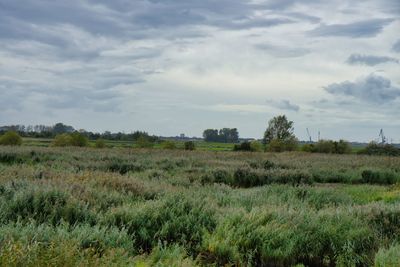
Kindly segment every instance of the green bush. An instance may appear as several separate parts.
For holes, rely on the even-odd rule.
[[[69,146],[73,146],[84,147],[88,145],[88,141],[87,137],[82,134],[78,132],[75,132],[70,134],[66,133],[60,134],[55,137],[52,143],[53,146],[62,147]]]
[[[370,142],[366,147],[362,149],[358,152],[359,154],[376,155],[398,156],[400,156],[400,148],[395,147],[394,145],[388,144],[378,144],[374,142]]]
[[[369,266],[373,260],[372,256],[376,248],[377,238],[371,230],[361,221],[345,214],[303,213],[280,210],[273,212],[256,209],[249,213],[239,213],[227,216],[217,227],[213,233],[205,236],[202,254],[206,264],[213,262],[219,266],[228,265],[274,266],[281,267],[302,264],[306,266]]]
[[[71,144],[69,145],[73,146],[84,147],[88,145],[88,138],[82,134],[78,132],[75,132],[70,134],[71,138]]]
[[[54,225],[56,225],[63,221],[73,224],[80,222],[94,223],[95,219],[93,215],[88,211],[86,207],[69,198],[65,193],[56,190],[28,189],[16,191],[14,186],[13,189],[3,190],[0,194],[1,203],[0,204],[0,221],[3,223],[22,221],[26,222],[32,220],[36,221],[38,223],[48,223]]]
[[[239,144],[235,144],[233,148],[234,151],[252,151],[250,142],[244,141],[246,142],[243,142]]]
[[[97,139],[95,143],[95,147],[101,149],[101,148],[105,148],[106,146],[105,140],[100,138],[101,139]]]
[[[297,150],[298,146],[298,142],[296,138],[290,138],[292,139],[284,140],[274,139],[269,142],[267,147],[268,151],[272,152],[276,152],[293,151]]]
[[[20,146],[22,143],[22,139],[18,133],[14,131],[9,131],[4,134],[5,135],[0,136],[0,145],[18,146]]]
[[[161,144],[161,148],[164,149],[176,149],[176,145],[175,142],[167,140],[168,141],[163,141]]]
[[[134,207],[122,207],[113,211],[107,215],[105,225],[114,225],[122,229],[125,229],[133,236],[136,247],[148,252],[160,242],[168,244],[176,243],[185,246],[188,250],[188,252],[193,254],[200,247],[204,232],[211,231],[215,228],[216,222],[214,216],[214,212],[210,209],[200,200],[192,200],[182,196],[177,195],[166,199],[154,202],[149,202],[143,205]]]
[[[189,151],[195,150],[195,143],[192,141],[186,141],[184,144],[184,149],[187,150],[191,150]]]
[[[139,148],[152,148],[154,146],[154,142],[152,142],[151,138],[143,135],[140,135],[136,141],[136,146]]]
[[[364,183],[377,184],[393,184],[400,181],[400,177],[399,177],[394,173],[390,172],[378,171],[368,170],[364,170],[361,175],[362,177],[362,182]]]
[[[56,135],[52,143],[53,146],[60,147],[70,146],[72,142],[71,137],[69,134],[65,133],[63,134]]]

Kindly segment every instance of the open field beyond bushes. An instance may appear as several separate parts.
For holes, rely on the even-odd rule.
[[[225,266],[363,266],[400,267],[400,157],[315,154],[297,152],[285,153],[254,153],[115,148],[102,149],[86,148],[55,148],[22,146],[18,147],[0,147],[0,266]]]

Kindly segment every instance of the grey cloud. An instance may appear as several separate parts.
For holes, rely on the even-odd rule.
[[[299,47],[287,47],[275,45],[267,44],[258,44],[254,45],[255,48],[266,52],[276,57],[286,58],[297,57],[301,57],[311,52],[308,49]]]
[[[349,58],[345,61],[349,64],[355,65],[356,64],[364,64],[370,66],[374,66],[378,64],[390,62],[399,63],[399,60],[395,58],[384,56],[365,55],[359,54],[353,54],[349,56]]]
[[[400,38],[398,41],[393,44],[392,49],[395,53],[396,52],[400,53]]]
[[[323,37],[330,36],[340,36],[354,38],[370,37],[374,37],[382,31],[384,27],[391,23],[394,19],[369,19],[371,20],[366,20],[345,24],[333,24],[327,25],[323,24],[316,28],[308,32],[312,36],[319,36]]]
[[[365,77],[360,78],[353,82],[349,81],[343,81],[345,82],[331,84],[323,88],[328,92],[333,95],[343,96],[347,97],[351,97],[360,101],[369,103],[378,104],[382,104],[394,101],[396,98],[400,97],[400,89],[392,85],[390,80],[386,78],[372,73]]]
[[[267,103],[272,106],[279,109],[291,111],[296,111],[296,112],[300,110],[300,107],[297,105],[292,103],[288,100],[283,100],[277,101],[271,100],[267,100]]]

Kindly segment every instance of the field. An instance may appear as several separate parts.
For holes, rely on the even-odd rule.
[[[362,266],[393,267],[400,266],[400,157],[315,154],[297,152],[285,153],[247,153],[197,150],[193,151],[125,148],[120,147],[101,149],[40,147],[33,139],[31,144],[20,147],[0,147],[0,266],[258,266]]]

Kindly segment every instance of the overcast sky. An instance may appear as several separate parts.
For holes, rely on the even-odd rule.
[[[388,137],[400,143],[400,0],[366,0],[362,1],[320,0],[303,1],[289,0],[99,0],[0,0],[0,124],[52,124],[59,122],[94,131],[122,131],[145,130],[152,134],[201,136],[203,129],[210,128],[237,127],[241,137],[262,137],[269,119],[276,115],[285,114],[295,122],[295,132],[299,139],[306,139],[307,126],[315,140],[319,129],[323,138],[369,141],[376,138],[382,128]]]

